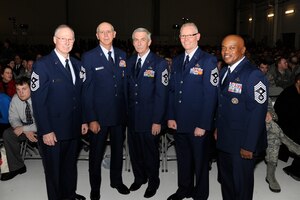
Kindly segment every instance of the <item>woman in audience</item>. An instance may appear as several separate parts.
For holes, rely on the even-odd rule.
[[[16,93],[15,83],[13,79],[13,72],[12,68],[8,66],[4,66],[1,70],[0,90],[0,91],[6,94],[11,97]]]

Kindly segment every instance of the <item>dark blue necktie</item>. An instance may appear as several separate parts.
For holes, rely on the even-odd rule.
[[[189,55],[186,55],[186,56],[183,66],[183,70],[185,70],[186,69],[189,62]]]
[[[108,51],[108,57],[109,63],[110,61],[113,65],[114,63],[114,61],[111,55],[112,52],[110,51]]]
[[[135,77],[137,78],[139,74],[141,67],[141,58],[139,58],[137,64],[136,62],[135,71]]]
[[[227,73],[225,73],[226,76],[223,81],[222,84],[223,85],[226,83],[231,72],[230,67],[227,67]]]
[[[65,62],[66,62],[65,67],[70,74],[71,76],[71,72],[69,63],[69,59],[66,59]]]

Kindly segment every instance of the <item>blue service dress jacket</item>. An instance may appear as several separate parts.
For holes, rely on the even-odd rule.
[[[151,131],[152,125],[153,123],[160,124],[164,124],[166,119],[168,87],[169,74],[168,73],[168,66],[166,60],[158,56],[152,52],[150,52],[145,60],[137,78],[135,76],[135,67],[137,59],[137,55],[132,56],[128,61],[128,76],[127,80],[128,84],[127,89],[128,89],[129,128],[132,130],[139,132]]]
[[[218,131],[217,144],[218,149],[224,152],[232,154],[240,154],[240,149],[242,148],[249,151],[257,153],[265,150],[266,144],[266,132],[265,119],[267,111],[268,101],[268,86],[266,78],[257,67],[252,64],[247,58],[244,58],[237,66],[234,71],[230,73],[226,79],[226,83],[220,83],[219,90],[219,102],[217,118],[217,127]],[[222,80],[227,69],[224,67],[220,73],[220,80]]]
[[[37,127],[37,135],[42,136],[51,132],[55,132],[57,140],[66,140],[80,138],[81,125],[83,124],[82,105],[82,84],[85,79],[84,70],[81,64],[77,59],[70,57],[70,60],[72,64],[76,78],[75,84],[73,84],[71,75],[60,61],[54,50],[48,55],[43,57],[34,63],[31,79],[31,94],[33,109]]]
[[[219,79],[217,64],[217,59],[213,56],[205,52],[198,48],[188,64],[185,70],[183,68],[184,54],[180,55],[173,60],[171,71],[170,81],[168,115],[168,120],[175,120],[177,124],[177,132],[186,133],[194,132],[196,127],[206,130],[210,130],[212,129],[217,100],[217,87]]]
[[[84,93],[86,101],[85,100],[86,118],[87,122],[96,121],[100,122],[100,126],[111,126],[122,125],[126,123],[126,96],[125,92],[126,70],[126,53],[118,48],[114,48],[114,53],[115,57],[114,64],[109,61],[104,54],[100,46],[98,46],[82,55],[82,59],[83,65],[86,70],[86,80],[84,86]]]

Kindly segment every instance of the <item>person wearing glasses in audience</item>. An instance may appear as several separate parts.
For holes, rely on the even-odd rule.
[[[174,136],[178,170],[178,188],[175,193],[168,197],[168,200],[179,200],[192,197],[194,199],[200,200],[208,199],[209,193],[209,133],[208,131],[212,129],[217,100],[217,87],[219,79],[218,75],[217,58],[201,50],[198,44],[200,37],[198,29],[194,23],[184,23],[180,30],[180,40],[185,52],[174,59],[171,68],[168,114],[168,127],[175,130]]]
[[[119,193],[126,195],[130,193],[129,189],[123,183],[122,176],[123,154],[123,146],[125,137],[126,109],[125,93],[126,63],[126,53],[118,48],[113,47],[113,40],[116,36],[116,32],[111,24],[107,22],[101,22],[96,29],[96,36],[99,41],[99,45],[95,48],[87,52],[82,55],[82,61],[86,71],[86,81],[84,85],[84,95],[88,101],[85,103],[86,119],[89,124],[89,140],[90,144],[89,161],[89,175],[91,190],[90,194],[91,200],[96,200],[100,199],[101,174],[101,165],[105,151],[108,137],[110,138],[111,155],[110,166],[110,186],[117,189]]]
[[[54,32],[53,41],[56,47],[50,54],[41,58],[34,63],[33,70],[31,77],[31,94],[33,110],[36,122],[39,147],[41,151],[46,180],[48,199],[51,200],[70,199],[75,200],[84,200],[84,197],[75,193],[77,185],[77,168],[78,148],[81,134],[86,134],[89,126],[83,122],[82,105],[82,86],[85,79],[84,69],[79,61],[69,55],[75,40],[75,35],[73,29],[66,25],[59,25]]]

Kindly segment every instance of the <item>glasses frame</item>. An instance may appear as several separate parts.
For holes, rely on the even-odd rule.
[[[195,33],[193,34],[183,35],[179,35],[179,38],[183,39],[188,38],[192,38],[192,37],[197,35],[199,33]]]
[[[55,36],[55,37],[64,43],[69,42],[70,43],[74,43],[75,39],[73,38],[74,39],[69,39],[62,37]]]

